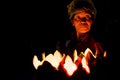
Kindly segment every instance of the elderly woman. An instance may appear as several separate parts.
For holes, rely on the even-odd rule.
[[[91,0],[74,0],[69,4],[67,5],[68,11],[68,13],[69,19],[74,29],[74,31],[72,31],[72,35],[71,33],[70,39],[63,42],[58,42],[57,47],[57,51],[58,49],[61,53],[65,53],[66,55],[70,55],[71,58],[74,59],[74,54],[73,56],[75,49],[77,52],[78,59],[79,58],[81,58],[82,59],[79,59],[75,62],[77,64],[78,68],[78,69],[70,78],[70,80],[96,80],[97,74],[99,75],[100,70],[98,70],[98,69],[102,63],[106,56],[106,52],[104,47],[102,43],[98,42],[90,33],[91,30],[93,26],[96,16],[96,10],[95,6]],[[84,56],[85,58],[87,63],[90,71],[89,76],[82,67],[83,62],[79,62],[83,59]],[[88,49],[89,50],[86,54],[85,51]],[[98,78],[103,80],[103,78],[101,75],[101,79],[100,77]],[[102,72],[101,74],[103,74]]]

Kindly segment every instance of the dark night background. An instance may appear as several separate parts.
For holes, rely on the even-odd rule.
[[[47,50],[51,50],[53,49],[55,45],[57,40],[62,39],[66,37],[69,31],[67,31],[69,23],[67,21],[67,16],[66,18],[67,13],[66,6],[71,0],[67,0],[61,1],[56,0],[52,1],[48,0],[46,1],[38,1],[40,2],[34,1],[17,1],[13,3],[9,4],[9,2],[8,1],[9,6],[4,10],[7,12],[5,12],[7,23],[4,24],[5,28],[5,32],[7,33],[5,38],[5,42],[8,45],[2,44],[6,47],[5,48],[4,52],[6,52],[5,56],[9,57],[8,58],[7,62],[10,64],[7,66],[5,75],[11,75],[11,73],[15,73],[11,76],[17,80],[34,80],[34,72],[35,70],[32,64],[32,59],[34,54],[39,54],[43,51]],[[116,74],[116,72],[118,67],[115,63],[115,61],[119,61],[116,59],[119,59],[117,55],[118,55],[119,48],[118,41],[119,43],[118,37],[119,39],[119,29],[118,31],[119,26],[118,24],[120,20],[118,17],[119,15],[119,5],[118,1],[108,0],[93,0],[97,9],[97,16],[95,25],[97,26],[96,29],[94,36],[104,42],[108,49],[109,63],[107,64],[111,65],[108,67],[110,78],[115,78],[117,77],[112,75]],[[7,26],[9,27],[7,29],[6,25]]]

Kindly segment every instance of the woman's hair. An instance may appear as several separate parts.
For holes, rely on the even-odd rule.
[[[94,3],[90,0],[74,0],[69,4],[67,5],[68,11],[68,15],[70,20],[73,19],[74,14],[79,11],[82,10],[83,10],[91,14],[93,21],[96,17],[96,13],[97,13]]]

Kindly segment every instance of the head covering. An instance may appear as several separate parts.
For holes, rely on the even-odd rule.
[[[92,0],[74,0],[69,4],[67,5],[68,11],[69,20],[70,19],[72,19],[75,13],[81,10],[84,10],[90,13],[93,19],[97,18],[96,17],[96,13],[97,13],[94,3],[93,4]]]

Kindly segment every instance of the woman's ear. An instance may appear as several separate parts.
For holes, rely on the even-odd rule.
[[[74,21],[72,19],[71,22],[72,26],[74,26]]]

